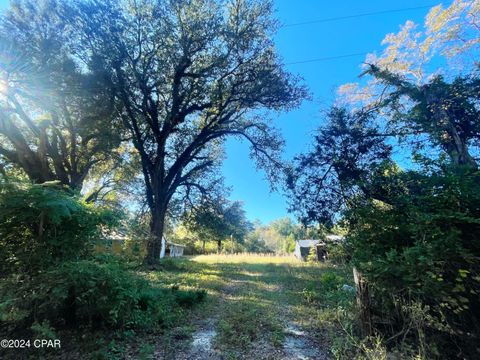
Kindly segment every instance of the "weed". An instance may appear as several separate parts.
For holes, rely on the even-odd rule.
[[[283,340],[283,328],[274,313],[252,301],[241,301],[243,302],[234,303],[226,309],[223,319],[219,323],[216,341],[219,347],[239,349],[245,349],[251,346],[255,342],[261,339],[265,339],[275,346],[279,346]]]

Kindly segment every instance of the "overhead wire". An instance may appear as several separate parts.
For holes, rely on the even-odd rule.
[[[300,22],[294,23],[289,23],[285,24],[280,28],[287,28],[300,26],[321,23],[331,22],[351,19],[393,13],[405,12],[409,11],[420,10],[428,8],[431,8],[439,4],[430,4],[421,6],[387,10],[350,15],[327,18],[320,19]],[[297,61],[289,62],[285,63],[285,65],[293,65],[310,63],[341,59],[350,58],[360,56],[365,56],[371,52],[359,52],[357,53],[352,53],[343,55],[331,56],[309,59]]]
[[[332,60],[347,58],[367,55],[370,52],[362,52],[358,53],[346,54],[344,55],[332,56],[317,58],[306,60],[290,62],[283,64],[286,65],[304,64],[307,63],[318,62]]]
[[[385,10],[381,11],[364,13],[353,15],[349,15],[336,17],[305,21],[304,22],[290,23],[285,24],[280,28],[284,28],[293,27],[307,25],[321,23],[338,21],[342,20],[351,19],[370,16],[387,14],[392,13],[404,12],[429,8],[431,8],[439,4],[432,4],[428,5],[413,7],[403,8],[397,9]]]

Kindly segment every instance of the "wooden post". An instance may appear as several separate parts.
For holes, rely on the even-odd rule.
[[[373,334],[373,330],[370,309],[370,300],[368,288],[368,284],[366,280],[360,272],[354,267],[353,269],[353,273],[356,291],[356,299],[359,312],[362,332],[362,336],[369,336]]]

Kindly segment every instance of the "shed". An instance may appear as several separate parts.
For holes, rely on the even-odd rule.
[[[295,243],[295,248],[294,253],[296,257],[302,260],[306,261],[312,247],[315,247],[317,255],[317,259],[321,261],[325,260],[327,255],[324,242],[320,240],[312,239],[306,239],[302,240],[297,240]]]
[[[177,244],[169,242],[167,242],[166,255],[166,256],[175,257],[179,257],[183,256],[185,245]]]
[[[185,245],[180,244],[176,244],[172,242],[166,240],[165,237],[162,237],[162,245],[160,253],[160,258],[167,257],[179,257],[183,256]]]

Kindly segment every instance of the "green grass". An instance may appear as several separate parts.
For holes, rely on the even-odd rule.
[[[226,307],[224,314],[218,325],[216,343],[220,349],[229,350],[239,350],[248,348],[260,340],[265,340],[275,346],[280,346],[284,337],[282,324],[276,316],[267,308],[252,301],[245,300],[234,303]]]
[[[203,255],[185,259],[168,260],[168,265],[161,267],[161,271],[148,275],[164,283],[175,284],[185,288],[201,288],[206,290],[209,295],[205,304],[194,310],[194,321],[211,318],[217,319],[215,346],[230,358],[238,358],[258,343],[274,348],[281,346],[284,336],[284,331],[287,321],[293,321],[319,337],[325,337],[328,332],[335,338],[339,335],[337,319],[339,309],[348,311],[353,303],[353,295],[341,289],[344,284],[352,285],[351,270],[329,264],[318,263],[314,264],[302,262],[291,256],[239,254],[237,255]]]
[[[89,358],[102,359],[152,359],[157,349],[162,349],[164,359],[173,359],[178,349],[190,346],[192,335],[203,322],[213,322],[217,334],[212,344],[228,359],[243,359],[254,356],[257,348],[275,351],[281,347],[284,340],[287,324],[293,321],[309,333],[322,338],[322,343],[335,344],[324,337],[329,334],[332,339],[341,335],[338,326],[338,311],[350,314],[350,308],[353,303],[353,296],[340,289],[343,284],[352,285],[351,270],[326,263],[304,263],[291,256],[240,254],[236,255],[209,255],[186,258],[162,260],[156,271],[149,271],[140,266],[135,271],[150,282],[153,286],[171,291],[181,305],[172,313],[169,325],[147,331],[114,331],[100,328],[94,332],[75,330],[60,335],[63,344],[70,348],[72,357],[80,353]]]

